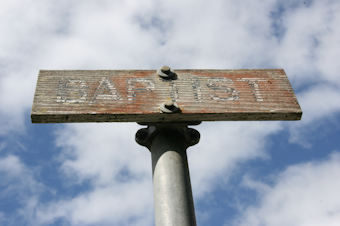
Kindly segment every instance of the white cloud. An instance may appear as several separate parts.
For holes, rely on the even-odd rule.
[[[337,73],[340,69],[337,60],[340,54],[339,46],[340,18],[339,13],[340,5],[339,1],[312,1],[312,4],[308,7],[291,8],[291,2],[284,3],[286,10],[282,15],[282,26],[285,31],[278,44],[276,59],[277,64],[283,66],[291,77],[301,86],[315,83],[316,82],[329,82],[339,84],[339,77]]]
[[[41,206],[37,212],[37,221],[43,224],[48,224],[60,218],[74,225],[150,225],[152,221],[152,214],[153,210],[152,199],[152,191],[151,158],[148,150],[134,142],[134,135],[138,128],[137,124],[79,124],[71,125],[57,132],[57,144],[61,149],[62,152],[59,159],[62,165],[61,170],[66,176],[64,183],[70,186],[84,182],[90,182],[90,190],[76,195],[72,198],[66,198],[47,203]]]
[[[0,159],[0,167],[1,172],[5,172],[6,174],[10,174],[11,177],[14,176],[20,175],[21,172],[23,172],[23,167],[18,158],[14,156],[7,156],[7,157]]]
[[[115,2],[101,1],[101,3],[88,1],[77,5],[71,10],[72,16],[69,20],[66,33],[59,36],[54,36],[51,41],[52,47],[48,50],[51,55],[40,63],[44,67],[53,68],[57,67],[66,68],[105,68],[116,69],[136,67],[143,68],[150,66],[150,59],[155,48],[155,38],[152,33],[146,32],[140,27],[135,19],[139,12],[144,13],[149,10],[148,4],[133,3],[130,1],[122,2],[118,4]],[[147,52],[150,58],[144,58]]]
[[[212,4],[202,1],[164,1],[159,7],[160,17],[168,20],[170,25],[164,35],[165,39],[164,52],[167,56],[165,60],[169,59],[172,64],[179,67],[208,68],[227,68],[250,67],[255,67],[255,65],[262,65],[264,61],[270,64],[272,55],[270,51],[263,51],[263,49],[272,49],[273,42],[268,34],[270,27],[270,20],[268,20],[268,11],[272,4],[267,4],[268,1],[259,2],[245,1],[240,2],[234,1],[216,1]],[[252,13],[248,12],[251,7],[257,13]],[[261,51],[261,57],[257,56]]]
[[[58,12],[61,3],[57,4],[46,1],[32,1],[28,0],[18,1],[5,1],[0,2],[0,27],[2,34],[0,37],[0,101],[0,120],[1,128],[0,135],[5,135],[11,131],[18,131],[22,132],[24,129],[25,112],[30,108],[33,98],[34,88],[39,67],[40,57],[47,57],[41,55],[41,51],[45,46],[49,44],[47,40],[50,34],[54,34],[57,24],[55,20],[58,15],[53,12]]]
[[[26,188],[28,192],[30,191],[34,191],[40,187],[40,184],[35,181],[32,174],[32,171],[23,164],[17,156],[12,155],[8,155],[8,156],[0,158],[0,172],[3,176],[2,177],[1,183],[4,187],[8,182],[8,186],[12,186],[10,188],[6,189],[5,190],[9,192],[14,192],[18,189],[20,189],[20,186],[25,185]],[[7,193],[5,192],[1,195],[6,195]]]
[[[30,77],[23,77],[15,73],[9,73],[7,77],[0,77],[0,106],[1,104],[0,113],[0,122],[1,126],[0,135],[5,135],[11,131],[23,132],[25,128],[23,126],[25,122],[23,121],[26,119],[25,115],[27,108],[32,104],[28,102],[28,99],[33,100],[33,94],[32,89],[34,83]]]
[[[302,117],[302,121],[294,124],[289,125],[290,135],[290,141],[296,143],[300,144],[305,147],[310,147],[312,139],[308,134],[316,132],[322,124],[326,121],[330,122],[334,120],[335,116],[340,110],[340,94],[339,90],[336,86],[321,84],[313,86],[299,94],[298,99],[300,99],[300,105],[304,112]]]
[[[304,117],[302,122],[305,124],[311,123],[321,119],[323,117],[328,117],[339,111],[340,111],[340,94],[338,88],[333,86],[334,87],[327,85],[321,84],[312,87],[299,94],[299,99],[301,99],[300,103],[302,108],[305,109],[305,113],[303,117]]]
[[[131,181],[120,183],[115,183],[109,186],[96,188],[90,192],[86,193],[86,192],[72,199],[60,201],[43,207],[37,212],[37,219],[42,224],[49,224],[59,218],[66,220],[70,225],[144,225],[150,225],[152,222],[152,215],[153,209],[150,182]]]
[[[47,191],[45,186],[37,181],[34,176],[34,172],[30,169],[16,156],[12,155],[8,155],[8,156],[0,158],[0,198],[4,204],[5,203],[10,202],[13,209],[8,216],[6,212],[0,213],[0,222],[2,222],[6,225],[20,225],[25,224],[28,222],[34,222],[34,213],[36,209],[39,195],[43,193],[41,192]]]
[[[130,134],[131,128],[138,129],[137,124],[114,125],[110,124],[77,124],[69,126],[69,130],[60,130],[58,134],[58,145],[63,148],[59,160],[62,165],[60,173],[66,173],[63,183],[67,188],[77,184],[90,181],[89,189],[72,197],[57,197],[58,193],[53,193],[53,199],[47,202],[40,199],[43,194],[52,191],[36,180],[33,171],[29,168],[16,156],[10,155],[0,159],[0,175],[2,179],[0,183],[0,200],[14,199],[17,206],[13,211],[16,215],[10,215],[2,214],[6,217],[2,221],[7,225],[21,224],[28,223],[34,225],[48,225],[59,219],[72,225],[151,225],[153,218],[151,160],[149,151],[145,148],[138,145],[134,141],[134,132]]]
[[[330,225],[328,226],[338,225],[340,221],[340,201],[339,197],[340,183],[339,179],[340,175],[340,154],[335,152],[327,160],[310,162],[291,166],[278,175],[276,175],[272,185],[263,184],[259,182],[244,183],[251,189],[255,189],[259,196],[259,203],[253,206],[247,207],[244,211],[244,206],[242,209],[243,212],[234,225],[243,226],[241,225],[281,226],[285,225],[298,226],[306,225],[311,226]]]
[[[62,153],[61,159],[63,172],[70,175],[77,175],[77,179],[81,181],[86,179],[90,179],[99,184],[105,184],[109,183],[113,180],[117,181],[122,180],[131,176],[135,176],[139,178],[147,178],[151,177],[151,166],[149,152],[144,148],[135,143],[134,138],[135,133],[139,128],[136,123],[116,124],[82,124],[70,125],[63,129],[57,131],[57,146],[61,147]]]
[[[339,85],[340,84],[338,71],[340,70],[340,64],[335,63],[340,57],[340,29],[338,29],[340,25],[340,17],[339,13],[340,9],[340,4],[338,3],[328,8],[325,13],[325,17],[329,17],[327,23],[323,24],[325,31],[322,35],[322,39],[320,42],[319,50],[320,49],[318,57],[316,62],[319,70],[328,80],[335,83]]]
[[[278,123],[262,122],[246,122],[242,123],[230,122],[224,123],[207,123],[197,128],[200,131],[201,137],[200,143],[188,150],[189,160],[191,169],[192,181],[195,196],[203,198],[206,192],[209,192],[218,186],[221,186],[228,182],[229,176],[233,174],[240,163],[257,158],[270,158],[266,152],[266,137],[269,135],[279,131],[283,127]]]

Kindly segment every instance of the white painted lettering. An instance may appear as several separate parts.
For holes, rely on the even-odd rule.
[[[200,102],[202,102],[202,98],[200,82],[198,78],[197,77],[193,77],[192,79],[192,83],[193,93],[195,101]]]
[[[95,100],[120,100],[122,99],[117,90],[113,82],[110,81],[107,77],[103,77],[101,81],[100,80],[99,85],[95,90],[93,98],[91,102],[93,103],[97,101]]]
[[[173,81],[171,81],[171,85],[170,96],[172,100],[172,101],[177,102],[175,101],[179,99],[179,91],[177,86],[175,82]]]
[[[247,82],[249,85],[254,96],[256,101],[258,102],[262,102],[263,100],[263,98],[260,92],[259,86],[258,82],[266,82],[267,80],[255,78],[242,78],[237,80],[240,81]]]
[[[234,101],[239,99],[239,93],[236,89],[232,87],[234,82],[230,79],[226,78],[212,78],[207,80],[207,87],[214,91],[210,94],[210,98],[214,100],[223,101]]]
[[[85,81],[84,81],[77,79],[61,79],[63,80],[59,81],[57,99],[56,101],[59,103],[82,103],[86,101],[87,99],[88,93],[88,87]]]
[[[150,80],[152,79],[140,78],[131,78],[127,80],[128,88],[127,93],[128,101],[133,101],[136,97],[137,93],[144,93],[148,91],[151,91],[155,89],[155,86],[154,81]],[[142,86],[142,88],[138,88],[138,86]]]

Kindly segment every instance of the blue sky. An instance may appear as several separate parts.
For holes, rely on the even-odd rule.
[[[238,69],[243,68],[284,68],[296,93],[303,112],[303,120],[291,122],[205,122],[195,128],[201,133],[200,143],[188,149],[191,176],[198,225],[265,226],[279,226],[284,225],[301,226],[338,225],[340,221],[340,114],[340,2],[335,0],[302,1],[286,0],[243,1],[221,0],[210,1],[196,0],[141,0],[111,1],[105,0],[89,1],[1,0],[0,6],[0,225],[136,225],[141,226],[153,224],[153,209],[150,153],[134,141],[135,132],[142,126],[132,123],[105,123],[32,125],[30,121],[30,110],[39,69],[156,69],[165,64],[175,69],[186,68]]]

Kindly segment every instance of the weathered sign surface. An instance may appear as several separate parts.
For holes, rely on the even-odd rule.
[[[155,70],[40,70],[31,114],[32,122],[37,123],[76,122],[169,122],[192,121],[251,120],[300,120],[302,112],[284,70],[280,69],[273,70],[176,70],[177,80],[166,80],[158,76]],[[160,112],[160,104],[170,100],[176,102],[180,109],[179,113],[168,114]]]

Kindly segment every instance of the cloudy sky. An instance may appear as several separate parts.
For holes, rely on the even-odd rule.
[[[61,0],[57,1],[39,0],[1,0],[0,7],[0,225],[104,225],[153,225],[153,209],[150,154],[147,149],[136,144],[134,140],[135,132],[141,127],[135,123],[38,124],[33,126],[30,121],[30,110],[39,69],[156,69],[165,64],[175,69],[188,68],[234,69],[247,68],[284,68],[296,93],[303,112],[303,120],[291,122],[205,122],[195,128],[201,132],[201,140],[199,144],[188,149],[189,160],[195,205],[198,225],[263,226],[337,226],[340,221],[340,78],[340,0],[242,0],[184,0],[95,0]]]

